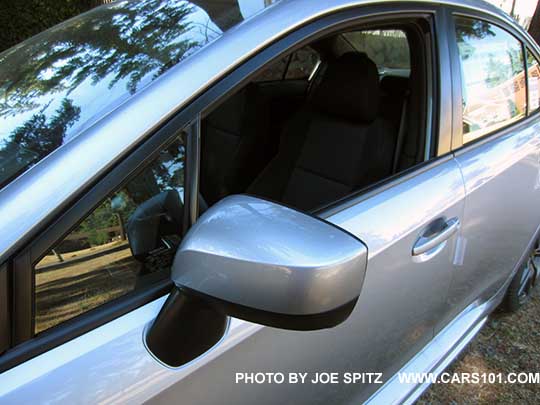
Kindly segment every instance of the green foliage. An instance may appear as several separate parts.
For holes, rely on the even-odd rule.
[[[141,79],[151,72],[156,77],[178,62],[182,57],[199,45],[187,38],[181,39],[183,34],[190,29],[187,19],[193,9],[187,3],[179,0],[165,2],[161,0],[143,0],[128,3],[122,7],[101,7],[85,17],[78,20],[76,24],[63,24],[44,33],[21,49],[13,48],[0,56],[0,63],[17,67],[17,69],[2,69],[0,79],[0,92],[3,96],[0,105],[0,116],[19,113],[36,107],[36,98],[60,92],[68,95],[83,82],[89,80],[95,85],[106,77],[110,77],[109,87],[114,86],[119,80],[127,79],[127,87],[131,93],[135,92]]]
[[[36,163],[61,145],[63,141],[63,137],[66,131],[78,118],[80,114],[80,108],[74,106],[70,99],[64,99],[54,115],[49,120],[43,112],[35,114],[27,121],[23,124],[15,129],[7,139],[2,143],[0,143],[0,187],[29,166]]]
[[[466,18],[456,18],[456,33],[459,49],[461,59],[466,60],[474,54],[475,48],[471,41],[485,38],[488,36],[495,36],[495,33],[488,22]]]
[[[9,119],[3,129],[0,140],[0,187],[56,149],[66,141],[67,130],[82,117],[90,117],[99,112],[91,110],[85,105],[76,106],[77,102],[72,94],[75,90],[84,88],[84,92],[92,92],[93,99],[103,99],[104,107],[111,102],[108,92],[102,88],[99,92],[88,88],[103,81],[111,88],[121,81],[126,85],[126,92],[134,93],[142,79],[153,80],[204,43],[192,40],[198,36],[189,34],[195,28],[194,20],[190,17],[194,9],[188,2],[181,0],[141,0],[124,2],[114,5],[101,7],[74,21],[67,22],[39,35],[21,47],[16,47],[0,54],[0,118],[11,118],[23,114],[31,115],[30,119],[15,128],[9,128]],[[48,109],[52,102],[62,99],[62,106],[53,114]],[[74,1],[68,1],[65,6],[74,5]],[[53,5],[43,0],[43,4]]]
[[[7,2],[0,6],[0,26],[2,26],[2,30],[0,30],[0,51],[10,48],[20,42],[70,18],[86,11],[96,6],[105,2],[97,0],[20,0]]]

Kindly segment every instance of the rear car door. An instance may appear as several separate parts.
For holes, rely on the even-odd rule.
[[[484,302],[494,296],[505,284],[536,234],[540,221],[540,189],[539,184],[540,162],[540,127],[537,96],[526,87],[536,88],[532,74],[537,72],[533,62],[537,56],[537,46],[528,45],[530,62],[526,68],[524,51],[527,39],[518,31],[501,21],[481,14],[454,9],[450,23],[454,74],[461,79],[455,81],[454,89],[455,101],[454,142],[455,155],[463,176],[467,193],[458,271],[451,286],[448,299],[449,311],[439,327],[474,301]]]

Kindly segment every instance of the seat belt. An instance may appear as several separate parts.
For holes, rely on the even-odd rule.
[[[401,115],[400,123],[396,142],[396,146],[393,163],[392,170],[392,174],[397,173],[401,153],[407,125],[406,122],[407,109],[408,105],[409,91],[407,91],[404,98]]]

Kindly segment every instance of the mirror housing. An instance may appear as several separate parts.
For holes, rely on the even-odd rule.
[[[253,322],[285,329],[312,330],[332,327],[344,321],[352,311],[362,288],[367,262],[367,248],[360,240],[343,230],[327,222],[287,207],[266,200],[244,195],[235,195],[224,199],[210,208],[199,219],[186,235],[176,254],[172,269],[172,280],[178,288],[207,302],[225,314]]]

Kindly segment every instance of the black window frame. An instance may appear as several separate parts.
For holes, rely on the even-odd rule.
[[[200,127],[201,115],[242,87],[259,74],[264,68],[284,55],[295,51],[323,36],[362,24],[398,19],[431,17],[432,28],[438,32],[432,32],[434,79],[438,86],[442,86],[437,67],[446,56],[440,50],[441,40],[445,38],[442,6],[411,2],[406,4],[397,4],[368,5],[351,8],[321,17],[286,34],[229,72],[192,101],[158,129],[125,153],[125,157],[94,183],[74,197],[74,201],[55,218],[32,232],[36,237],[24,245],[11,261],[12,297],[11,348],[0,356],[0,373],[79,336],[168,293],[172,285],[169,281],[142,292],[134,292],[105,304],[45,331],[34,337],[32,327],[34,290],[33,261],[69,232],[72,226],[87,214],[114,190],[119,189],[147,161],[158,154],[165,145],[172,141],[179,131],[194,123]],[[438,110],[443,112],[438,102],[442,103],[441,90],[433,91],[437,99],[433,107],[432,129],[430,133],[432,144],[436,145],[439,138]],[[402,173],[409,176],[416,172],[448,160],[448,151],[439,148],[434,157],[442,159],[428,161]],[[334,203],[332,207],[325,207],[325,213],[342,208],[367,191],[362,190]],[[186,149],[186,156],[190,156],[192,150]],[[394,179],[382,182],[389,185]],[[381,187],[380,182],[373,187]]]
[[[489,14],[485,12],[457,6],[448,6],[447,20],[449,49],[451,57],[452,83],[452,151],[461,153],[461,151],[477,147],[507,134],[513,130],[526,125],[535,114],[530,114],[529,110],[528,95],[528,80],[526,72],[527,63],[526,60],[526,47],[532,47],[527,37],[518,29],[514,27],[502,18],[500,16]],[[518,120],[505,125],[464,144],[463,142],[462,119],[462,79],[460,64],[460,58],[456,33],[455,19],[460,17],[484,21],[501,29],[516,39],[521,45],[521,49],[524,60],[526,95],[527,100],[525,116]]]
[[[528,71],[529,67],[528,60],[529,53],[533,57],[540,66],[540,58],[536,55],[539,55],[532,50],[531,49],[531,45],[528,43],[524,43],[525,55],[525,61],[526,71],[525,78],[527,86],[527,117],[534,115],[540,112],[540,106],[534,110],[530,112],[530,104],[529,83],[529,76]]]

